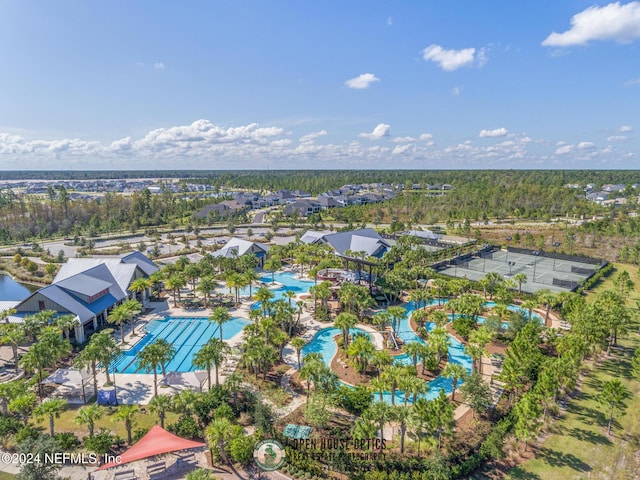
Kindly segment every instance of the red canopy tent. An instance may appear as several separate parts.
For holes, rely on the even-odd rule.
[[[207,444],[184,439],[165,430],[156,424],[152,429],[130,448],[121,455],[119,463],[112,462],[104,465],[96,470],[100,470],[120,466],[135,461],[162,454],[193,448],[203,447]]]

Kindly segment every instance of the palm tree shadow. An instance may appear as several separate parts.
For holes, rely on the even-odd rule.
[[[603,435],[595,432],[580,428],[575,427],[569,431],[568,434],[578,439],[592,444],[607,445],[611,445],[611,441]]]
[[[519,466],[517,466],[508,471],[510,477],[514,480],[541,480],[540,476],[534,473],[525,471]]]
[[[539,449],[539,457],[545,461],[548,464],[555,467],[568,467],[579,472],[588,472],[592,470],[592,467],[574,455],[561,452],[543,447]]]

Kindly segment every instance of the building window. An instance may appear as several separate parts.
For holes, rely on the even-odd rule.
[[[39,300],[38,303],[38,307],[39,311],[41,311],[45,310],[45,302],[43,300]]]

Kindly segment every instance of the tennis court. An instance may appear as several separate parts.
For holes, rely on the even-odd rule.
[[[597,271],[604,264],[600,260],[528,250],[510,248],[509,250],[491,250],[479,252],[473,255],[453,260],[438,272],[449,276],[461,278],[466,276],[469,280],[478,281],[490,272],[497,272],[505,278],[513,278],[518,274],[523,273],[527,278],[526,282],[522,284],[522,291],[529,293],[534,293],[539,290],[546,289],[556,292],[575,290],[578,286]]]

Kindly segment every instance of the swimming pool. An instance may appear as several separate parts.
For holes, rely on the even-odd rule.
[[[312,339],[302,350],[302,356],[315,352],[320,352],[326,365],[330,367],[332,359],[339,349],[333,337],[342,333],[341,329],[329,327],[317,332]],[[449,336],[449,342],[448,357],[450,362],[461,364],[467,371],[471,373],[471,358],[464,353],[464,347],[455,337]],[[415,305],[410,301],[405,307],[408,313],[407,317],[399,322],[397,334],[405,343],[415,341],[422,343],[427,343],[409,327],[409,316],[415,309]],[[452,380],[447,378],[440,377],[428,383],[428,390],[421,398],[434,399],[439,393],[440,389],[444,389],[447,394],[452,393]],[[396,364],[405,365],[412,365],[412,360],[405,352],[393,358]],[[382,393],[383,402],[392,403],[392,394],[389,390]],[[395,395],[395,401],[403,401],[404,391],[396,390]],[[361,333],[371,336],[370,334],[358,328],[350,329],[350,334]],[[428,322],[426,327],[429,332],[436,326],[433,322]],[[377,391],[373,397],[378,400],[380,396]],[[458,384],[463,383],[459,380]]]
[[[192,363],[193,355],[198,352],[207,341],[214,336],[219,337],[218,325],[210,321],[205,317],[164,317],[166,318],[150,321],[146,328],[147,333],[134,347],[120,355],[111,366],[110,371],[117,373],[151,373],[151,371],[140,369],[137,361],[139,352],[147,345],[160,338],[164,339],[175,347],[176,353],[172,360],[166,365],[166,372],[189,372],[197,369]],[[250,322],[242,318],[235,317],[222,326],[223,339],[228,340],[236,335]]]
[[[297,279],[292,272],[280,272],[274,274],[273,279],[283,286],[269,290],[274,294],[272,301],[274,301],[285,298],[285,291],[292,291],[298,294],[308,293],[310,288],[314,285],[313,281]],[[269,274],[260,278],[260,280],[268,285],[272,283],[272,276]],[[261,302],[255,302],[251,307],[251,309],[257,309],[261,308]],[[249,289],[247,287],[241,291],[241,295],[249,295]],[[255,294],[255,286],[251,292]]]

